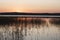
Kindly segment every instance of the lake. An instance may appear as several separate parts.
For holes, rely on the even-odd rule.
[[[60,40],[60,25],[57,25],[57,24],[59,20],[55,20],[58,19],[60,18],[41,18],[43,19],[37,18],[36,19],[32,18],[33,19],[29,18],[30,19],[27,18],[29,20],[26,21],[26,17],[24,21],[24,19],[22,20],[19,19],[21,18],[18,18],[17,23],[10,24],[12,23],[8,24],[2,25],[4,24],[0,25],[0,40]],[[56,22],[53,22],[54,19]],[[52,21],[51,22],[51,20],[52,20]]]

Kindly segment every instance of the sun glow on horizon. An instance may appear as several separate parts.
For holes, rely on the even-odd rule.
[[[16,8],[15,12],[25,12],[22,10],[17,9],[19,10],[17,10]]]
[[[60,13],[60,0],[17,0],[19,1],[15,0],[0,0],[0,12],[26,12],[30,13],[28,12],[37,13],[47,13],[45,12],[50,13]]]
[[[23,11],[17,10],[15,11],[17,12],[21,12]]]

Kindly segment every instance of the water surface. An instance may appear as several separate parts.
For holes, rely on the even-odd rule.
[[[16,23],[11,24],[7,25],[9,24],[4,25],[0,25],[0,40],[60,40],[60,25],[52,24],[51,24],[48,22],[44,23],[46,22],[42,21],[39,22],[39,20],[37,21],[32,20],[34,21],[32,22],[27,22],[26,20],[21,22],[20,21]],[[25,23],[25,21],[26,21],[26,22]]]

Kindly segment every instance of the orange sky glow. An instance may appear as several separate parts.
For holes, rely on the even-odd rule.
[[[44,13],[60,13],[60,0],[0,0],[0,12],[30,12],[35,13],[33,12]]]

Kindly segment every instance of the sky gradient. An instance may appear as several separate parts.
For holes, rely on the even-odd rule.
[[[0,0],[0,12],[33,12],[44,13],[48,12],[46,13],[60,13],[60,0]]]

